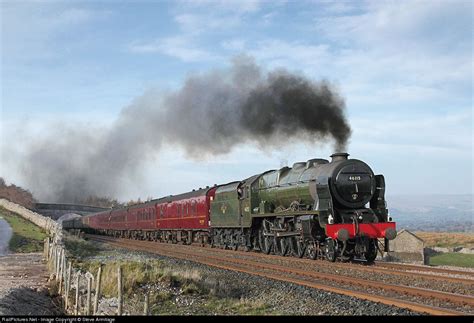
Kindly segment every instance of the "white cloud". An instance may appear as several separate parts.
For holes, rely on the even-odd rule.
[[[131,52],[140,53],[158,53],[177,58],[185,62],[191,62],[212,60],[216,58],[214,55],[198,47],[190,40],[184,36],[176,36],[174,37],[170,37],[158,39],[148,42],[135,42],[129,45],[128,47]]]
[[[187,9],[191,9],[196,10],[200,9],[209,10],[213,10],[221,12],[249,13],[258,12],[261,6],[264,1],[260,0],[191,0],[185,0],[180,2],[180,10]]]
[[[242,51],[244,50],[246,45],[246,41],[243,39],[232,39],[230,40],[226,40],[222,42],[221,43],[222,48],[233,51]]]
[[[232,40],[221,43],[224,49],[237,52],[246,52],[254,56],[262,63],[271,68],[281,66],[302,71],[310,77],[337,80],[349,102],[361,105],[379,105],[383,102],[406,104],[452,102],[466,104],[466,94],[472,82],[472,12],[472,5],[466,2],[434,2],[429,5],[425,2],[406,3],[392,2],[370,2],[355,13],[351,6],[334,7],[325,3],[322,12],[334,12],[338,14],[321,16],[321,12],[315,13],[314,24],[310,29],[303,24],[301,28],[309,34],[317,34],[316,38],[295,36],[295,40],[275,37],[257,40]]]
[[[202,14],[191,14],[189,13],[179,14],[174,17],[175,20],[178,24],[183,32],[191,34],[198,34],[204,32],[220,32],[234,28],[241,24],[241,19],[240,15],[216,15],[214,11],[210,13]]]
[[[328,49],[328,45],[322,44],[314,45],[299,41],[288,42],[278,39],[269,39],[257,42],[255,46],[247,48],[247,52],[270,67],[278,67],[285,66],[293,68],[305,68],[324,65],[326,61],[330,59]]]
[[[472,149],[472,121],[473,115],[471,109],[464,109],[463,111],[434,116],[426,115],[417,115],[413,114],[408,117],[398,116],[388,116],[378,122],[360,118],[352,118],[351,123],[353,130],[352,142],[362,145],[373,145],[393,150],[403,150],[440,152],[458,154],[464,154],[469,153]]]
[[[387,49],[412,51],[428,47],[435,47],[442,48],[447,42],[454,43],[460,39],[466,40],[465,36],[472,31],[472,3],[468,1],[415,1],[405,2],[369,1],[365,7],[363,13],[320,17],[314,18],[316,30],[322,32],[333,39],[354,43],[362,43],[375,48],[380,47]]]

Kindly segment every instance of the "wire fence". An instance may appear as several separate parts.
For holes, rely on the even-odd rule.
[[[99,310],[99,305],[101,297],[101,286],[102,280],[103,264],[100,265],[96,273],[92,273],[88,271],[82,271],[78,268],[74,268],[73,264],[72,257],[68,257],[64,243],[62,227],[56,221],[11,202],[5,199],[0,199],[0,205],[6,209],[19,215],[44,229],[49,235],[44,241],[44,256],[53,284],[57,289],[64,312],[69,315],[98,315],[102,314]],[[123,275],[122,268],[119,266],[117,270],[117,280],[116,287],[118,303],[116,315],[123,315]],[[144,298],[143,312],[144,316],[149,314],[149,298],[147,293]]]
[[[98,315],[102,314],[99,310],[99,304],[101,296],[101,288],[103,268],[103,264],[100,265],[97,272],[93,273],[74,268],[72,260],[67,257],[66,248],[60,243],[54,241],[54,239],[46,238],[44,245],[44,255],[53,281],[61,298],[62,305],[65,313],[72,315]],[[123,274],[122,267],[118,266],[116,275],[117,279],[116,284],[116,290],[118,302],[116,315],[123,315]],[[144,298],[143,311],[143,315],[149,315],[149,298],[147,293]]]

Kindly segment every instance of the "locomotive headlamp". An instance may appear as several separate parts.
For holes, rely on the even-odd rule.
[[[329,224],[333,224],[334,223],[334,219],[332,215],[333,214],[329,214],[328,218],[328,222]]]

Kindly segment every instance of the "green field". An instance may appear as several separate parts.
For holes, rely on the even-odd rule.
[[[474,268],[474,255],[470,254],[452,253],[444,253],[430,257],[430,265],[446,265],[464,267]]]
[[[0,207],[0,216],[4,218],[8,222],[11,227],[13,232],[12,237],[9,243],[9,250],[16,253],[25,253],[43,251],[43,242],[46,237],[45,231],[34,224],[12,212]]]

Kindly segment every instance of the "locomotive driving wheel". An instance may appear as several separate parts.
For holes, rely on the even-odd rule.
[[[326,242],[326,250],[325,255],[326,253],[326,259],[332,262],[335,262],[337,255],[337,242],[336,242],[332,239],[328,238]]]
[[[231,239],[230,248],[231,250],[236,251],[238,248],[240,243],[239,242],[239,237],[237,233],[231,233],[230,235]]]
[[[291,245],[291,251],[294,257],[302,258],[305,254],[306,250],[306,245],[303,240],[299,237],[292,237],[290,247]]]
[[[261,228],[259,231],[259,241],[260,249],[263,253],[268,254],[270,254],[273,248],[274,237],[270,235],[271,233],[270,227],[271,223],[267,220],[263,220]]]
[[[275,236],[273,243],[275,247],[275,254],[282,256],[284,256],[287,254],[288,250],[288,244],[285,238],[276,238]]]
[[[282,256],[284,256],[288,253],[289,245],[287,239],[283,237],[276,237],[275,235],[273,243],[274,245],[275,254]],[[283,225],[277,220],[275,222],[275,227],[279,229],[283,229]]]
[[[309,258],[313,260],[317,259],[318,255],[318,254],[319,249],[316,243],[314,241],[310,243],[307,248]]]

